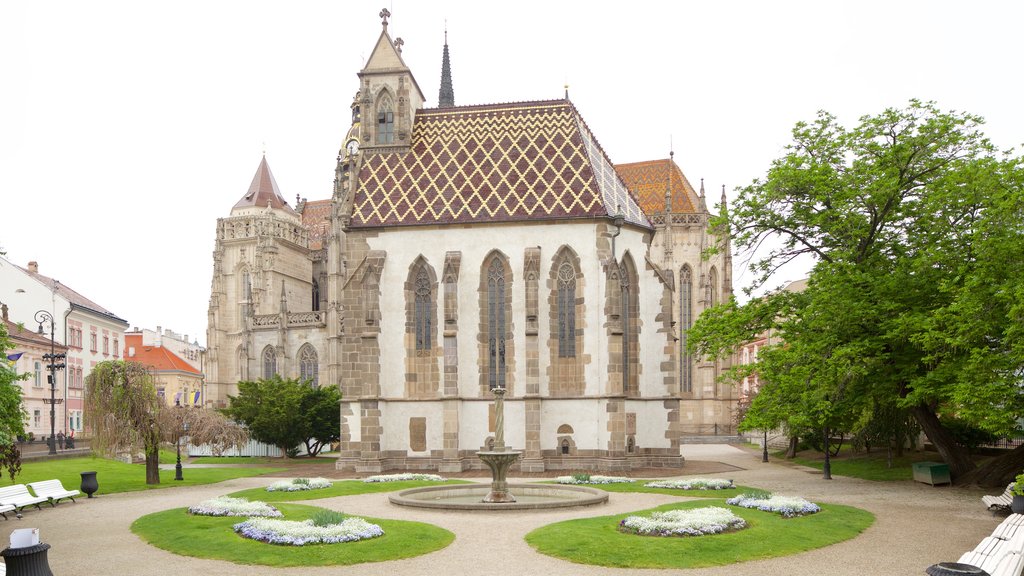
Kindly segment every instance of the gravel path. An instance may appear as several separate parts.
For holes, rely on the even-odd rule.
[[[495,513],[436,511],[395,507],[381,493],[317,500],[313,504],[353,514],[423,521],[454,531],[457,540],[444,550],[411,559],[346,567],[300,568],[267,568],[177,556],[147,545],[129,531],[130,524],[140,516],[165,509],[186,506],[214,496],[267,484],[266,478],[242,478],[213,485],[108,495],[25,513],[24,519],[2,522],[2,543],[6,546],[11,529],[39,527],[41,540],[50,544],[49,565],[58,576],[200,574],[204,576],[273,574],[280,575],[436,576],[449,573],[471,576],[509,575],[592,576],[632,573],[704,575],[831,575],[921,575],[929,565],[942,561],[954,561],[964,552],[971,549],[1002,520],[986,511],[980,500],[983,491],[901,482],[877,483],[837,476],[831,482],[820,479],[820,472],[784,464],[760,463],[760,455],[726,445],[691,445],[683,448],[685,458],[725,464],[739,468],[725,475],[738,483],[805,497],[813,501],[840,503],[867,509],[876,515],[876,522],[860,536],[846,542],[797,555],[707,569],[683,570],[620,570],[574,564],[537,554],[522,540],[525,534],[537,527],[560,520],[632,511],[678,500],[671,495],[612,493],[608,504],[593,508]]]

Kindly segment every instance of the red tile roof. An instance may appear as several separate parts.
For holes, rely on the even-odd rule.
[[[409,152],[370,155],[360,172],[353,208],[352,227],[365,227],[553,219],[603,218],[622,211],[627,221],[647,228],[651,225],[573,105],[565,100],[418,110]]]
[[[126,334],[124,345],[124,360],[138,362],[155,371],[182,371],[197,375],[202,374],[187,362],[166,348],[154,346],[143,346],[142,334]],[[130,354],[134,347],[134,355]]]
[[[329,232],[330,219],[332,200],[327,200],[307,201],[305,204],[301,214],[303,226],[308,230],[309,242],[309,248],[312,250],[319,250],[323,248]]]
[[[264,208],[268,206],[294,213],[281,194],[264,155],[261,161],[253,180],[246,194],[235,204],[233,208],[260,207]]]
[[[27,325],[19,326],[17,323],[5,318],[1,320],[6,324],[8,334],[15,342],[15,348],[9,352],[13,353],[17,352],[19,342],[38,347],[48,349],[51,344],[48,331],[45,336],[38,334],[33,325]],[[65,352],[68,348],[64,345],[59,343],[55,343],[54,348],[56,352]]]
[[[619,164],[614,167],[621,178],[638,199],[645,213],[649,215],[665,212],[667,191],[671,191],[672,213],[694,213],[698,211],[699,199],[693,188],[676,163],[669,159]]]

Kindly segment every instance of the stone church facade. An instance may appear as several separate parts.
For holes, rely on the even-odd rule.
[[[360,85],[352,104],[352,123],[339,152],[333,192],[329,200],[286,202],[264,157],[248,191],[217,224],[208,334],[208,384],[213,402],[224,404],[238,382],[278,374],[341,387],[340,468],[370,473],[401,468],[454,472],[483,466],[474,453],[493,442],[493,387],[505,387],[505,440],[522,454],[522,471],[567,470],[624,471],[638,467],[681,467],[680,443],[683,438],[731,431],[736,392],[715,379],[725,366],[689,356],[685,351],[688,328],[705,308],[731,295],[731,259],[726,232],[711,230],[703,188],[697,193],[672,159],[613,165],[569,99],[455,107],[447,43],[444,47],[438,108],[425,108],[426,99],[388,30],[385,9],[382,33],[359,77]],[[700,254],[714,244],[725,247],[706,260]]]

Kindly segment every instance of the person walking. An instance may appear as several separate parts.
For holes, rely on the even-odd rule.
[[[63,432],[61,430],[57,435],[57,439],[59,447],[62,451],[64,448],[65,440],[65,436]]]

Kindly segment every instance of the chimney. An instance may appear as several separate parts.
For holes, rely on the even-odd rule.
[[[38,262],[36,261],[30,261],[28,264],[28,270],[29,272],[34,274],[38,274]]]

